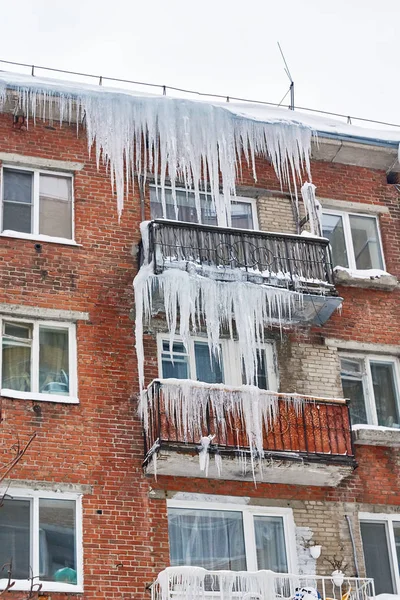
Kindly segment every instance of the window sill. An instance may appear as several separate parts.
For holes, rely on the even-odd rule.
[[[48,394],[28,392],[22,392],[15,390],[3,388],[0,391],[2,397],[18,399],[25,400],[29,400],[49,402],[63,403],[72,404],[79,404],[79,400],[78,397],[72,396],[65,396],[54,394]]]
[[[62,593],[68,593],[72,594],[83,593],[83,587],[80,585],[57,582],[41,582],[35,579],[34,584],[40,583],[42,584],[41,593],[45,592]],[[15,580],[11,579],[15,583],[10,590],[10,592],[19,591],[31,591],[31,582],[26,580]],[[5,589],[8,581],[3,578],[0,581],[0,592]]]
[[[1,237],[27,240],[46,243],[50,243],[81,247],[82,245],[77,243],[73,240],[65,239],[67,238],[56,237],[40,234],[30,234],[9,230],[4,230],[0,235]]]
[[[356,425],[352,427],[354,443],[358,445],[384,446],[389,447],[400,447],[400,429],[370,425]]]
[[[335,279],[335,283],[339,285],[364,288],[368,288],[389,291],[394,290],[398,285],[398,281],[396,277],[384,271],[376,269],[364,270],[353,270],[338,266],[334,268]]]

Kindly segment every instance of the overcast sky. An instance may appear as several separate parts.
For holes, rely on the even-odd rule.
[[[162,0],[20,0],[1,4],[0,59],[188,88],[201,91],[278,102],[282,99],[289,85],[277,44],[280,40],[296,86],[295,105],[400,123],[399,33],[400,25],[400,0]],[[0,69],[9,70],[13,68],[0,64]]]

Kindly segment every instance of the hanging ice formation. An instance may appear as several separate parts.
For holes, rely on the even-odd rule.
[[[273,600],[282,596],[282,590],[295,588],[298,579],[290,575],[277,573],[267,570],[262,570],[254,572],[248,571],[208,571],[201,567],[189,566],[179,566],[177,567],[169,567],[160,572],[155,583],[152,587],[152,600],[169,600],[176,595],[187,600],[203,600],[211,595],[217,595],[224,600],[234,600],[238,598]]]
[[[302,185],[301,192],[302,196],[306,215],[309,219],[310,229],[311,234],[318,236],[322,236],[322,207],[315,194],[316,186],[311,183],[307,182]]]
[[[156,380],[161,384],[163,413],[168,421],[173,422],[178,435],[183,437],[183,441],[198,440],[200,445],[199,460],[200,469],[207,475],[209,462],[209,448],[213,441],[215,435],[204,436],[203,432],[207,430],[207,415],[211,415],[221,433],[225,438],[229,419],[231,425],[236,422],[240,422],[246,435],[252,473],[255,478],[256,459],[262,474],[263,442],[263,431],[268,432],[278,416],[278,401],[282,400],[294,407],[297,414],[301,411],[305,398],[294,394],[285,395],[263,390],[251,385],[236,387],[220,384],[209,384],[197,381],[177,379]],[[148,428],[147,407],[154,404],[153,392],[155,388],[152,384],[142,395],[141,410],[144,416],[145,430]],[[221,467],[217,463],[217,469]]]
[[[109,168],[112,184],[116,191],[119,216],[122,212],[124,198],[136,175],[146,177],[148,171],[153,176],[160,193],[164,216],[166,216],[165,188],[168,177],[177,214],[175,187],[179,180],[185,187],[194,189],[198,217],[200,213],[200,189],[209,187],[215,207],[219,226],[230,225],[230,202],[235,193],[236,178],[240,172],[242,155],[251,167],[256,181],[256,155],[271,161],[281,184],[287,184],[296,190],[303,171],[310,175],[309,159],[313,132],[311,128],[297,121],[269,114],[266,106],[261,113],[259,107],[251,104],[213,103],[142,94],[125,90],[118,90],[2,72],[0,76],[0,111],[7,98],[7,89],[17,96],[17,109],[22,109],[27,117],[51,120],[56,117],[61,122],[74,120],[85,125],[89,152],[94,144],[98,167],[101,161]]]
[[[292,291],[240,281],[221,281],[177,269],[167,269],[159,275],[154,274],[152,262],[142,266],[134,281],[136,312],[135,332],[140,388],[144,388],[144,361],[143,338],[144,323],[150,323],[151,317],[156,310],[155,298],[162,298],[169,335],[171,352],[175,336],[179,334],[187,350],[190,336],[203,327],[206,333],[210,351],[218,360],[220,349],[220,334],[225,331],[233,338],[236,331],[239,352],[242,360],[246,383],[250,385],[254,383],[257,370],[257,350],[263,342],[265,328],[275,324],[281,325],[290,321],[293,314],[303,306],[303,294]]]

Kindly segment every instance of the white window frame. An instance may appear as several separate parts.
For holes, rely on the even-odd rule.
[[[64,172],[13,165],[12,163],[3,163],[1,170],[1,196],[0,235],[3,237],[11,237],[71,245],[77,245],[75,241],[75,215],[74,186],[74,179],[73,174]],[[40,175],[46,175],[66,178],[71,180],[71,225],[72,237],[70,238],[51,236],[39,233],[40,187]],[[28,233],[11,230],[7,230],[3,233],[4,191],[4,177],[3,175],[4,169],[15,171],[29,172],[33,174],[32,191],[32,232]]]
[[[223,371],[224,384],[238,387],[243,385],[242,376],[242,367],[240,358],[238,342],[234,340],[221,338],[220,341]],[[276,367],[276,356],[274,343],[266,341],[259,348],[265,351],[266,365],[269,391],[278,391],[278,379]],[[194,344],[197,342],[207,343],[207,338],[200,336],[191,336],[189,342],[188,362],[189,364],[189,374],[192,379],[196,380],[196,370]],[[169,333],[157,333],[157,349],[159,378],[163,379],[162,366],[163,341],[169,342]],[[178,335],[174,337],[174,342],[183,343],[182,338]]]
[[[397,553],[394,534],[393,522],[400,522],[400,513],[396,514],[377,513],[359,512],[359,521],[385,524],[387,537],[389,556],[391,572],[392,572],[392,581],[394,589],[394,593],[400,594],[400,570],[397,566]]]
[[[257,202],[256,198],[238,196],[232,197],[231,198],[231,202],[237,202],[249,204],[251,205],[251,211],[253,222],[253,229],[247,231],[259,231],[259,225],[257,207]],[[181,192],[190,194],[194,196],[194,190],[186,190],[185,188],[181,188],[177,187],[175,192]],[[213,196],[209,193],[201,190],[199,194],[211,197]],[[156,185],[150,185],[150,193],[156,190]],[[172,190],[172,188],[166,185],[165,190]],[[159,188],[159,194],[161,194],[161,190]]]
[[[32,386],[35,386],[38,381],[39,371],[39,327],[44,326],[50,328],[68,330],[69,389],[69,395],[62,395],[46,393],[40,393],[39,391],[23,392],[2,387],[0,392],[1,396],[19,399],[65,403],[79,403],[77,377],[77,351],[76,324],[68,322],[45,320],[39,320],[28,318],[18,318],[1,315],[0,320],[1,343],[0,346],[0,386],[2,382],[2,348],[3,322],[12,322],[32,325],[31,366],[31,376]]]
[[[295,536],[295,526],[292,509],[279,507],[265,507],[242,505],[233,503],[201,501],[175,500],[167,500],[167,509],[172,508],[225,511],[233,511],[242,513],[247,571],[258,571],[257,560],[254,520],[254,516],[270,516],[281,517],[283,521],[285,545],[288,568],[288,573],[297,574],[298,570]]]
[[[400,366],[399,359],[393,356],[355,353],[351,352],[340,352],[338,358],[358,360],[362,361],[363,369],[360,377],[363,387],[368,424],[378,427],[384,427],[378,425],[378,419],[373,387],[371,367],[371,362],[384,363],[393,365],[394,382],[398,409],[400,415]],[[400,431],[397,427],[392,429]]]
[[[357,271],[359,270],[356,265],[353,242],[352,238],[350,222],[350,216],[362,217],[371,219],[375,221],[377,229],[378,244],[382,261],[382,270],[386,271],[385,257],[384,256],[379,220],[376,216],[369,214],[328,209],[322,208],[322,214],[337,216],[342,218],[344,237],[349,264],[348,268],[353,271]],[[345,268],[344,265],[337,265]]]
[[[60,592],[79,593],[83,592],[83,551],[82,528],[82,494],[70,492],[50,492],[14,487],[7,488],[7,496],[13,499],[30,500],[31,502],[30,522],[31,542],[30,555],[32,571],[34,578],[34,583],[42,583],[42,592]],[[75,534],[77,577],[77,584],[71,584],[60,582],[41,581],[39,577],[35,577],[39,572],[39,552],[37,551],[39,547],[39,499],[67,500],[71,500],[75,502]],[[12,591],[26,591],[30,589],[31,584],[30,580],[10,579],[16,583],[12,586]],[[4,589],[8,583],[8,578],[1,577],[0,582],[0,590]]]

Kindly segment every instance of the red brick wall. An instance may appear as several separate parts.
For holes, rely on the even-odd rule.
[[[52,159],[84,162],[84,169],[75,174],[75,228],[77,247],[45,243],[39,255],[32,241],[0,238],[0,302],[90,312],[90,322],[78,322],[78,376],[80,405],[69,405],[2,399],[1,453],[13,443],[17,434],[23,442],[36,430],[37,437],[29,451],[13,473],[13,478],[91,485],[94,493],[84,496],[84,548],[85,598],[89,600],[114,599],[130,600],[148,597],[144,588],[168,562],[168,543],[164,501],[148,499],[150,488],[287,499],[302,498],[400,504],[399,467],[399,451],[365,447],[357,449],[358,468],[353,477],[335,490],[276,485],[229,482],[171,478],[147,479],[142,475],[143,446],[141,425],[136,417],[137,370],[134,352],[133,321],[129,318],[133,303],[132,281],[136,267],[130,249],[139,242],[140,207],[138,197],[128,196],[120,224],[108,177],[103,166],[98,173],[94,160],[88,158],[85,133],[76,134],[76,127],[48,128],[39,123],[25,132],[12,130],[12,116],[0,116],[0,151]],[[320,163],[313,166],[313,177],[321,196],[387,204],[392,214],[380,218],[388,270],[400,276],[400,214],[396,193],[386,184],[385,173],[360,168]],[[335,315],[321,331],[324,335],[370,342],[398,343],[399,321],[399,292],[381,292],[341,288],[345,301],[342,316]],[[258,161],[258,186],[280,189],[270,166]],[[145,342],[149,379],[158,374],[153,341],[149,336]],[[243,183],[253,186],[253,180],[245,169]],[[52,600],[64,598],[66,594],[51,594]],[[312,338],[320,338],[321,330],[316,330]]]

